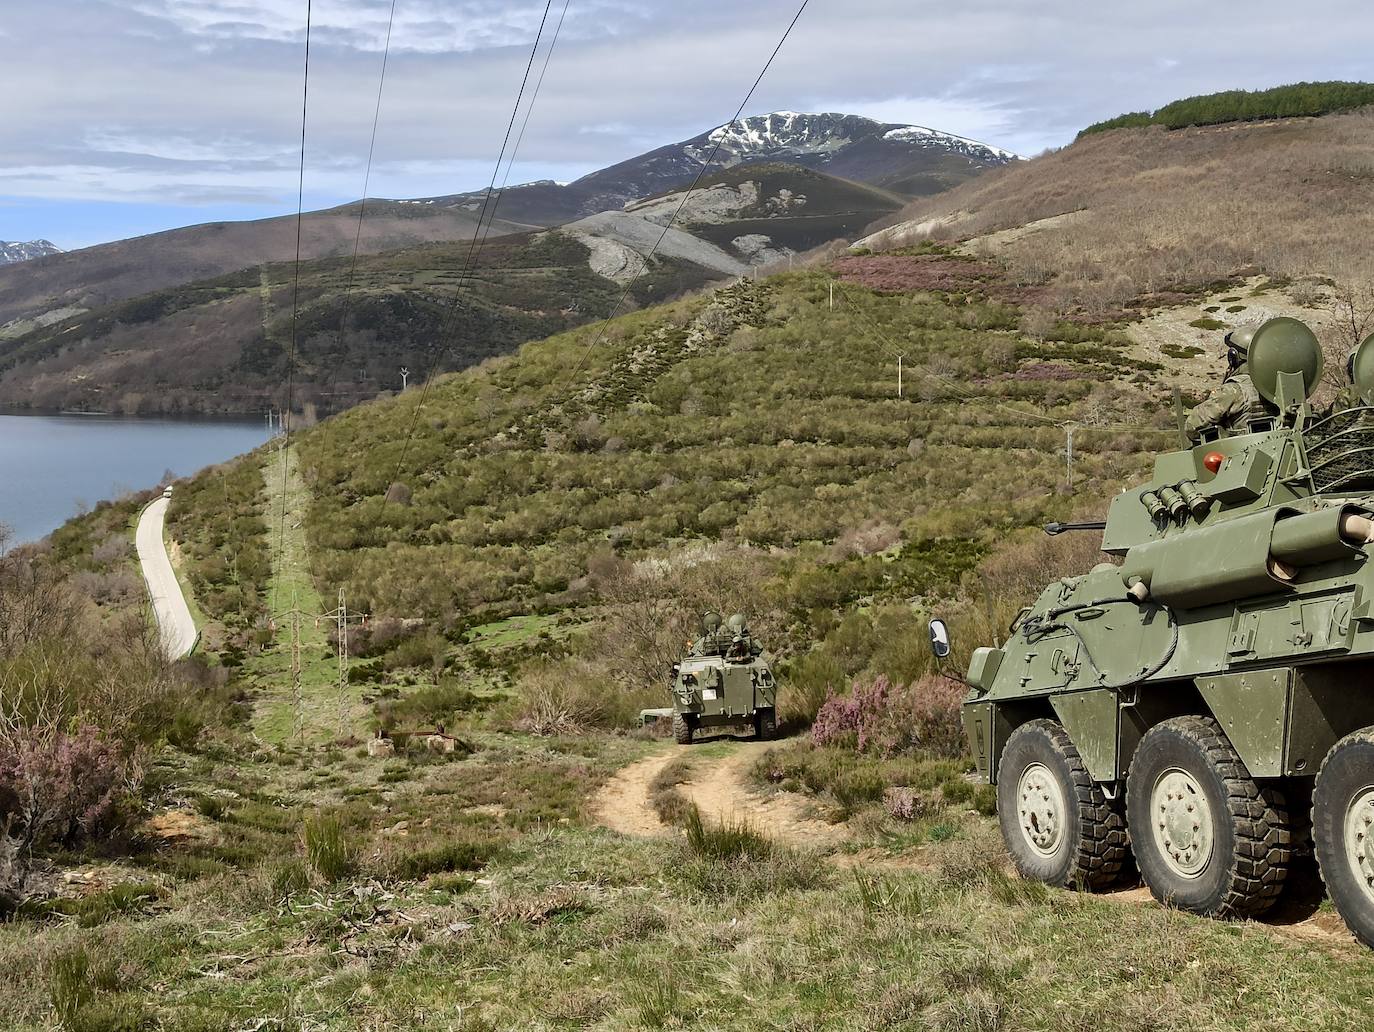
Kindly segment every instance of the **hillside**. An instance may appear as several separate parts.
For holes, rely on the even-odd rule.
[[[1374,210],[1368,202],[1374,155],[1374,112],[1368,110],[1320,117],[1169,130],[1156,126],[1090,134],[1059,151],[999,170],[938,197],[913,202],[880,231],[856,243],[876,251],[932,238],[968,240],[971,251],[1006,258],[1022,283],[1036,288],[1050,313],[1083,312],[1094,318],[1111,318],[1146,297],[1188,294],[1243,269],[1278,279],[1329,277],[1346,286],[1374,283],[1374,257],[1364,244],[1374,226]]]
[[[519,355],[436,385],[409,448],[402,447],[418,398],[402,398],[348,412],[301,437],[302,465],[313,496],[308,523],[319,578],[329,591],[340,584],[374,612],[466,620],[471,612],[525,612],[573,598],[594,554],[611,546],[627,555],[650,555],[698,538],[788,550],[827,545],[874,521],[889,523],[911,551],[907,594],[919,594],[922,560],[937,540],[963,541],[974,555],[995,537],[1062,511],[1052,500],[1063,478],[1058,422],[1087,404],[1145,415],[1159,404],[1133,380],[1142,369],[1119,333],[1070,327],[1033,341],[1017,333],[1016,288],[1002,281],[995,267],[935,254],[889,259],[909,272],[914,288],[888,299],[858,286],[889,271],[850,258],[834,269],[853,299],[830,310],[826,275],[813,272],[749,283],[620,321],[606,342],[575,363],[591,343],[588,329],[524,346]],[[1088,486],[1108,482],[1139,466],[1134,453],[1147,445],[1108,435],[1083,448],[1078,475]],[[872,591],[871,567],[828,605]],[[894,341],[906,349],[904,397],[897,398]],[[394,481],[404,485],[407,504],[382,504]],[[1017,468],[1016,487],[1008,491],[999,475]]]
[[[607,212],[565,224],[563,231],[585,243],[592,251],[591,266],[598,273],[623,282],[632,279],[669,222],[677,220],[657,252],[694,264],[716,274],[738,275],[832,241],[846,239],[866,226],[901,207],[903,198],[890,192],[793,165],[768,163],[744,165],[703,178],[694,193],[675,191],[628,203],[623,211]]]
[[[325,414],[400,387],[399,368],[409,366],[416,380],[432,366],[455,370],[510,351],[521,343],[605,314],[614,303],[614,284],[589,270],[587,247],[559,233],[505,237],[485,247],[475,270],[463,281],[468,244],[427,245],[360,259],[352,293],[347,291],[352,261],[342,257],[303,264],[293,379],[295,405]],[[280,262],[139,297],[40,326],[0,344],[0,405],[141,413],[256,412],[285,407],[295,268]],[[680,280],[669,278],[661,289],[696,286],[701,280],[685,269]]]
[[[352,297],[348,296],[349,259],[318,259],[304,264],[293,397],[327,414],[397,386],[400,366],[424,371],[443,353],[442,370],[459,369],[556,331],[606,315],[618,295],[611,288],[633,281],[683,198],[675,193],[637,203],[626,210],[579,220],[558,231],[493,238],[481,251],[479,268],[461,292],[457,284],[470,247],[464,242],[411,248],[363,257]],[[256,412],[285,406],[293,266],[277,262],[83,311],[63,308],[0,333],[0,405],[131,412]],[[751,164],[708,178],[656,252],[652,272],[635,283],[631,304],[656,301],[850,234],[902,205],[898,195],[795,166]]]
[[[1214,922],[1150,902],[1130,883],[1110,894],[1064,893],[1016,877],[998,844],[992,792],[971,784],[957,708],[964,687],[933,673],[923,619],[934,611],[952,619],[957,661],[998,634],[1043,584],[1099,561],[1092,534],[1049,539],[1029,527],[1047,517],[1091,517],[1172,438],[1161,372],[1121,330],[1066,320],[1020,329],[1038,296],[998,264],[929,244],[900,253],[859,255],[650,307],[618,321],[599,345],[590,326],[573,329],[437,382],[420,411],[420,391],[358,407],[175,487],[170,526],[180,573],[197,598],[205,655],[176,669],[135,670],[138,633],[115,645],[66,632],[0,648],[0,697],[42,679],[67,687],[71,720],[106,737],[53,737],[54,770],[84,790],[68,809],[123,778],[119,803],[37,841],[27,893],[0,925],[0,1020],[13,1029],[303,1027],[362,1032],[448,1024],[458,1028],[1076,1029],[1102,1026],[1107,1006],[1131,1027],[1262,1028],[1286,1031],[1357,1026],[1374,985],[1374,958],[1354,944],[1312,886],[1290,877],[1280,911],[1269,921]],[[792,733],[780,743],[718,740],[679,750],[637,719],[640,707],[664,704],[663,675],[706,607],[743,611],[773,656]],[[112,594],[129,573],[120,533],[139,506],[136,498],[72,521],[34,562],[71,571],[72,587]],[[136,590],[101,610],[100,628],[142,627]],[[868,743],[832,720],[843,706],[869,714],[884,736]],[[335,605],[348,605],[347,678],[339,683]],[[1078,420],[1070,480],[1059,422]]]
[[[876,185],[910,196],[936,192],[1016,158],[1009,152],[932,130],[837,114],[809,115],[784,112],[748,117],[728,133],[724,127],[627,159],[566,185],[544,182],[513,186],[502,193],[493,235],[554,226],[690,184],[721,136],[716,167],[781,160]],[[0,261],[0,341],[44,322],[127,299],[292,258],[295,246],[294,215],[262,220],[201,225],[91,247],[8,266]],[[371,254],[418,244],[470,239],[486,194],[479,192],[412,200],[369,200],[361,240],[362,251]],[[357,202],[308,214],[303,227],[303,254],[311,259],[351,254],[357,229]]]
[[[0,342],[26,331],[33,324],[87,311],[137,296],[294,258],[296,241],[296,219],[293,215],[260,220],[203,224],[61,253],[0,267]],[[359,246],[365,254],[427,242],[471,239],[476,222],[476,213],[386,201],[369,201]],[[302,254],[309,259],[351,254],[358,228],[358,205],[354,204],[308,214],[302,225]],[[513,232],[526,227],[498,219],[494,232]]]

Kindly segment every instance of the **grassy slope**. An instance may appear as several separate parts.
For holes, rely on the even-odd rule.
[[[1042,305],[1063,312],[1084,306],[1096,314],[1121,308],[1141,295],[1196,288],[1250,265],[1274,277],[1328,276],[1347,284],[1374,282],[1374,265],[1363,243],[1374,229],[1374,213],[1368,203],[1369,169],[1374,159],[1374,110],[1318,118],[1168,131],[1158,127],[1091,134],[1068,147],[1025,163],[998,170],[940,196],[914,202],[892,220],[907,228],[890,230],[875,247],[911,244],[929,233],[914,228],[932,220],[950,220],[939,232],[947,237],[976,238],[1070,213],[1074,215],[998,248],[1021,282],[1043,288]]]
[[[1251,923],[1221,924],[1162,908],[1050,891],[1010,879],[1000,869],[990,820],[954,805],[920,834],[904,828],[895,867],[871,848],[842,866],[789,848],[756,849],[749,861],[710,859],[676,838],[628,840],[589,826],[588,802],[598,784],[641,749],[619,737],[536,740],[459,728],[479,751],[464,760],[366,759],[360,750],[268,749],[246,741],[164,759],[160,773],[176,785],[167,798],[187,813],[192,837],[136,850],[111,877],[138,890],[91,890],[69,919],[27,919],[0,927],[0,956],[13,976],[0,985],[0,1021],[13,1030],[46,1028],[64,1010],[72,1028],[213,1030],[281,1026],[327,1030],[620,1028],[1042,1030],[1047,1029],[1338,1030],[1357,1024],[1374,981],[1374,957],[1336,941],[1301,941]],[[303,824],[321,812],[337,814],[355,851],[352,871],[337,881],[311,877],[298,858]]]
[[[707,859],[675,837],[639,842],[594,829],[588,807],[597,785],[646,747],[619,734],[543,740],[509,732],[502,673],[583,618],[575,583],[610,537],[629,556],[663,556],[694,540],[750,539],[820,576],[849,569],[827,546],[875,516],[898,525],[905,545],[889,562],[893,598],[920,594],[918,575],[947,556],[978,556],[1029,522],[1092,508],[1149,460],[1147,439],[1114,431],[1080,431],[1074,493],[1062,487],[1061,431],[1032,417],[1166,422],[1157,386],[1116,332],[1064,325],[1036,339],[1019,333],[1018,287],[992,268],[927,253],[855,259],[627,317],[600,348],[586,329],[525,346],[517,356],[441,380],[418,410],[420,392],[353,410],[297,437],[317,591],[348,585],[352,606],[458,624],[502,616],[454,644],[444,666],[477,701],[456,693],[408,721],[443,719],[478,751],[468,758],[372,760],[315,720],[304,745],[262,743],[291,737],[282,691],[283,637],[248,661],[255,717],[190,754],[169,750],[161,760],[162,805],[201,815],[194,838],[135,849],[112,880],[153,885],[144,896],[94,891],[74,921],[28,920],[0,928],[0,958],[17,976],[0,989],[0,1022],[37,1029],[75,999],[73,1027],[116,1028],[142,1017],[179,1029],[293,1026],[345,1030],[403,1029],[423,1023],[459,1028],[1124,1029],[1346,1029],[1359,1020],[1374,985],[1374,958],[1340,942],[1300,942],[1254,924],[1216,924],[1157,907],[1048,892],[1002,874],[990,819],[957,804],[912,825],[893,822],[875,801],[885,784],[940,783],[952,765],[905,761],[900,772],[874,775],[847,753],[821,756],[848,787],[814,799],[852,816],[844,863],[880,868],[872,875],[788,849],[764,849],[747,862]],[[258,456],[182,495],[187,529],[227,486],[240,522],[215,538],[270,557],[277,478]],[[354,870],[335,882],[301,869],[303,823],[319,812],[336,812],[357,852]],[[314,638],[305,710],[333,715],[329,669]],[[379,708],[424,697],[401,672],[358,696]],[[894,398],[895,362],[886,345],[906,352],[907,397]],[[95,531],[66,530],[64,540],[78,559]],[[411,496],[382,508],[382,494],[399,478]],[[368,708],[351,708],[352,734],[367,734]],[[291,532],[303,501],[289,477]],[[823,595],[844,614],[867,601]],[[829,273],[842,278],[831,310]]]
[[[1050,501],[1063,482],[1062,432],[1052,425],[1091,401],[1100,408],[1149,419],[1155,403],[1132,381],[1140,369],[1109,332],[1073,330],[1081,342],[1027,340],[1014,330],[1018,310],[979,294],[880,296],[850,282],[831,311],[826,273],[808,271],[634,316],[618,324],[605,343],[589,352],[590,330],[527,345],[516,358],[438,383],[419,412],[417,394],[348,412],[302,436],[302,459],[314,498],[309,524],[317,571],[327,585],[342,584],[376,611],[416,617],[472,610],[519,611],[557,600],[611,535],[620,549],[640,555],[689,538],[732,539],[788,549],[808,541],[828,542],[870,518],[890,520],[910,543],[944,536],[990,540],[1074,504]],[[1144,440],[1084,431],[1079,439],[1079,488],[1090,500],[1103,485],[1141,469]],[[383,505],[382,494],[398,478],[413,491],[409,505]],[[897,399],[895,345],[905,348],[905,397]],[[682,343],[692,332],[706,334],[692,349]],[[924,269],[927,258],[901,260]]]

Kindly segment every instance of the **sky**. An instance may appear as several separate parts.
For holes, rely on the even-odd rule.
[[[67,249],[198,222],[268,217],[296,210],[307,0],[5,0],[0,38],[0,240],[48,239]],[[1144,4],[1041,0],[964,0],[936,5],[913,0],[812,0],[746,110],[841,111],[935,128],[1032,155],[1068,143],[1086,123],[1200,93],[1318,79],[1368,79],[1374,9],[1356,0],[1214,4],[1168,0]],[[693,136],[732,117],[800,0],[567,0],[566,16],[509,179],[570,179],[657,146]],[[520,0],[397,0],[368,195],[421,198],[481,188],[488,183],[545,4]],[[307,208],[341,203],[362,195],[391,0],[313,0],[304,191]],[[557,21],[565,0],[554,0],[549,27]]]

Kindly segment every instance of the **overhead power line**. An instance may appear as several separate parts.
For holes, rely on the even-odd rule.
[[[287,388],[282,456],[282,485],[278,550],[279,561],[284,559],[284,545],[286,517],[290,435],[291,430],[294,389],[295,357],[297,339],[303,216],[303,188],[306,152],[310,64],[310,49],[312,18],[312,0],[306,1],[304,60],[302,87],[300,144],[298,178],[298,202],[296,215],[295,252],[289,348],[287,359]]]
[[[618,314],[635,284],[648,268],[651,261],[678,220],[692,195],[715,160],[729,131],[740,119],[743,112],[808,5],[809,0],[803,0],[728,123],[718,130],[719,134],[711,151],[699,168],[695,177],[647,255],[641,258],[639,270],[627,283],[606,318],[601,324],[592,342],[581,354],[569,377],[569,381],[575,378],[587,358],[602,341],[611,323]]]
[[[355,287],[361,239],[370,187],[370,179],[376,147],[381,108],[389,58],[389,52],[398,0],[391,0],[372,119],[365,171],[348,277],[343,300],[338,339],[342,350]],[[332,386],[342,367],[342,354],[331,370],[327,388]]]
[[[553,0],[547,1],[527,62],[496,161],[455,291],[454,299],[440,334],[443,347],[429,364],[419,396],[414,406],[392,481],[398,481],[418,424],[418,420],[438,369],[452,348],[452,332],[459,316],[461,295],[489,234],[506,183],[498,190],[496,183],[506,159],[506,155],[544,33]],[[532,111],[557,37],[552,39],[534,92],[531,96],[529,107]],[[507,168],[507,181],[529,118],[528,110],[515,147],[510,150],[510,162]],[[374,525],[381,520],[389,500],[385,494]],[[568,5],[566,0],[558,24],[560,32]]]

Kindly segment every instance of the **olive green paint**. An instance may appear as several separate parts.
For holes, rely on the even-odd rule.
[[[1115,780],[1118,776],[1118,726],[1119,706],[1117,694],[1107,688],[1054,696],[1051,701],[1055,713],[1071,738],[1091,776],[1098,781]]]

